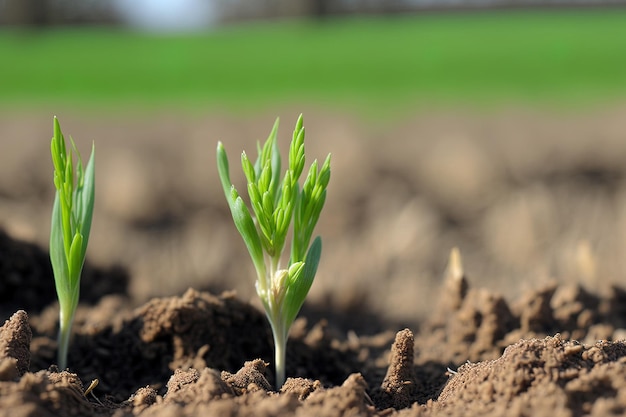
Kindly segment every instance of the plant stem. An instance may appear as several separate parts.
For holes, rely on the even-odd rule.
[[[281,323],[278,328],[273,328],[273,335],[275,351],[275,374],[276,389],[279,390],[285,382],[285,376],[286,372],[285,368],[286,364],[286,348],[287,336],[286,334]]]
[[[60,325],[58,337],[58,354],[57,358],[58,364],[60,370],[65,370],[67,366],[68,349],[74,315],[73,313],[68,316],[67,314],[63,315],[63,310],[61,310],[60,315]]]
[[[268,284],[269,309],[266,309],[266,314],[272,328],[275,352],[275,379],[276,389],[279,390],[285,382],[286,374],[286,346],[288,335],[288,329],[284,320],[281,310],[284,301],[278,291],[284,291],[284,285],[279,282],[281,279],[281,274],[279,270],[280,255],[270,258],[270,266]],[[282,271],[286,274],[288,271]]]

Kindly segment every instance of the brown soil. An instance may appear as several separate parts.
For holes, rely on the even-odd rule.
[[[326,246],[317,280],[288,341],[287,381],[279,392],[274,391],[272,334],[252,290],[251,265],[229,219],[212,167],[215,141],[223,139],[232,158],[271,125],[267,116],[242,122],[233,118],[175,121],[175,117],[129,121],[119,115],[106,123],[83,115],[83,121],[60,119],[65,131],[75,137],[94,139],[105,131],[111,142],[99,142],[97,210],[69,357],[69,371],[55,368],[58,313],[46,245],[51,190],[46,149],[52,119],[42,115],[13,115],[0,123],[0,137],[30,134],[43,140],[6,145],[0,175],[0,214],[5,232],[0,233],[0,317],[7,320],[0,330],[0,416],[182,416],[201,415],[430,416],[549,415],[553,417],[624,415],[626,408],[626,291],[620,283],[626,239],[626,132],[623,108],[586,115],[538,114],[518,111],[492,115],[427,115],[391,128],[371,125],[369,134],[352,120],[313,111],[307,126],[311,151],[319,157],[330,150],[335,156],[327,213],[319,225]],[[290,131],[291,113],[283,119],[283,131]],[[28,161],[34,172],[20,170]],[[86,394],[93,379],[99,384]],[[47,123],[26,123],[43,118]]]

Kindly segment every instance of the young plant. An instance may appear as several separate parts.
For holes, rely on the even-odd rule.
[[[95,148],[93,144],[90,158],[85,169],[74,141],[70,138],[72,147],[68,152],[59,123],[55,116],[54,120],[53,137],[51,141],[51,152],[54,169],[54,181],[56,193],[52,212],[50,242],[50,256],[60,308],[60,324],[58,340],[58,364],[61,369],[66,369],[68,348],[72,324],[79,297],[80,278],[84,262],[91,225],[94,202],[95,180]],[[76,154],[77,162],[74,169],[72,154]]]
[[[248,249],[257,273],[256,290],[261,300],[273,332],[275,351],[276,387],[280,388],[285,380],[285,354],[288,332],[300,309],[312,284],[321,255],[321,240],[319,236],[311,242],[313,230],[318,220],[326,198],[326,189],[330,179],[330,153],[320,169],[316,160],[311,165],[304,183],[300,189],[299,181],[305,165],[304,130],[301,114],[295,126],[289,152],[288,166],[281,181],[281,161],[276,138],[279,123],[278,118],[264,146],[257,144],[258,156],[253,165],[244,151],[241,157],[241,163],[247,182],[248,193],[254,218],[230,179],[228,157],[221,141],[217,146],[217,160],[219,176],[236,226]],[[290,229],[292,242],[289,260],[285,268],[281,264],[283,250]]]

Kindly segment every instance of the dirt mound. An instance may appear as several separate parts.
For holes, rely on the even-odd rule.
[[[541,415],[549,413],[553,415],[622,415],[626,409],[625,395],[626,389],[626,345],[623,341],[615,342],[602,341],[590,346],[585,346],[575,341],[565,341],[558,335],[541,340],[537,339],[522,340],[506,348],[503,355],[497,360],[463,364],[448,383],[438,398],[437,408],[458,414],[475,415],[502,415],[506,408],[506,415]]]

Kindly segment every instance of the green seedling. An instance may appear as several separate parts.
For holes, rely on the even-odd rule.
[[[221,141],[217,146],[217,160],[219,176],[237,229],[245,242],[257,273],[256,290],[261,300],[272,329],[275,349],[276,387],[280,388],[285,380],[285,357],[288,332],[300,309],[312,284],[321,257],[321,237],[316,237],[311,244],[313,230],[318,220],[326,198],[326,189],[330,179],[330,153],[320,169],[316,160],[311,165],[301,189],[299,181],[305,165],[304,131],[302,115],[296,124],[289,152],[289,163],[281,181],[281,161],[276,138],[279,123],[278,118],[264,146],[257,144],[258,154],[257,161],[253,165],[244,151],[241,157],[241,163],[247,182],[248,193],[254,217],[230,180],[228,157]],[[280,264],[289,231],[292,239],[289,259],[285,268]]]
[[[51,152],[54,169],[54,181],[56,193],[52,212],[50,242],[50,256],[60,308],[59,320],[60,324],[58,340],[58,364],[61,369],[66,369],[70,334],[75,312],[79,298],[80,277],[84,263],[91,225],[94,202],[95,180],[95,148],[93,144],[90,158],[85,169],[74,141],[70,138],[72,147],[68,152],[59,123],[55,116],[54,120],[53,137],[51,141]],[[76,167],[73,164],[73,153],[77,159]]]

